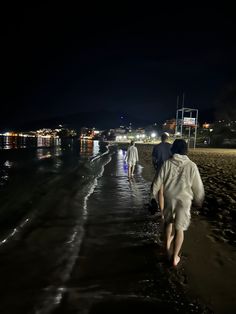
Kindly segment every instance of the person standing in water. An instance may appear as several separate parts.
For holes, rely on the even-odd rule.
[[[152,159],[153,165],[156,171],[155,176],[153,182],[155,179],[155,178],[158,174],[164,162],[169,159],[172,155],[171,150],[171,144],[168,142],[169,134],[165,132],[161,135],[161,143],[154,145],[152,152]],[[161,189],[160,188],[158,200],[159,210],[160,208],[162,219],[163,217],[163,212],[164,204],[163,193]],[[157,208],[157,204],[152,194],[151,199],[151,203],[153,207]],[[151,189],[153,185],[153,183],[152,182],[152,184]]]
[[[163,165],[153,183],[153,194],[158,201],[158,192],[161,190],[164,198],[164,212],[163,210],[165,226],[165,245],[168,257],[172,257],[173,266],[177,266],[180,260],[179,251],[180,253],[184,238],[184,233],[189,227],[191,217],[190,212],[192,201],[197,206],[201,206],[204,198],[204,189],[197,165],[187,157],[187,143],[182,139],[176,139],[173,144],[171,150],[173,157],[166,161]]]
[[[152,153],[152,159],[153,165],[155,169],[157,174],[160,170],[164,162],[172,156],[171,151],[171,144],[168,142],[169,134],[165,132],[161,135],[161,143],[154,145]]]
[[[130,179],[134,174],[135,166],[138,161],[139,160],[137,147],[135,147],[135,142],[133,141],[131,141],[130,146],[127,151],[126,158],[126,160],[128,164],[128,178]]]

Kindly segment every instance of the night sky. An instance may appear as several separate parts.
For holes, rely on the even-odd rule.
[[[98,111],[110,112],[151,123],[162,121],[175,116],[177,95],[185,94],[185,106],[200,109],[201,119],[212,119],[211,110],[219,116],[223,107],[223,114],[233,117],[236,99],[236,43],[234,9],[229,7],[163,9],[159,8],[129,6],[121,7],[94,6],[91,1],[88,7],[67,7],[38,5],[33,7],[7,7],[3,13],[3,25],[1,29],[1,45],[3,53],[1,60],[2,89],[0,98],[1,104],[0,127],[17,126],[33,120],[47,119],[59,116],[65,116],[82,112],[88,112],[92,115]]]

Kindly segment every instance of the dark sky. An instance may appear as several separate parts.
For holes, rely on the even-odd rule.
[[[151,122],[161,121],[175,116],[176,104],[176,97],[184,92],[186,96],[186,106],[201,109],[201,110],[219,107],[223,94],[236,83],[236,43],[234,9],[229,7],[170,9],[143,7],[110,7],[94,6],[91,2],[88,7],[61,7],[57,6],[7,7],[3,13],[3,21],[1,41],[3,56],[1,60],[1,69],[2,82],[0,123],[4,126],[17,124],[27,121],[77,113],[83,111],[91,112],[105,110],[129,115],[135,118],[143,118]]]

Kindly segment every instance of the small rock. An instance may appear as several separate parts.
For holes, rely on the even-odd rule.
[[[221,221],[223,219],[223,215],[221,214],[217,214],[217,216]]]

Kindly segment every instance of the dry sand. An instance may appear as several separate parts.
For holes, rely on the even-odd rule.
[[[188,280],[187,288],[191,294],[196,296],[213,310],[214,313],[234,313],[236,310],[236,300],[235,296],[236,286],[236,191],[236,150],[226,149],[197,149],[189,152],[189,156],[198,166],[201,174],[205,189],[206,197],[202,208],[199,212],[193,209],[192,220],[191,226],[186,233],[185,240],[183,247],[183,256],[182,261]],[[140,162],[143,167],[143,175],[146,180],[151,182],[154,175],[154,171],[151,160],[151,154],[153,145],[143,144],[145,145],[137,145],[139,152]]]

